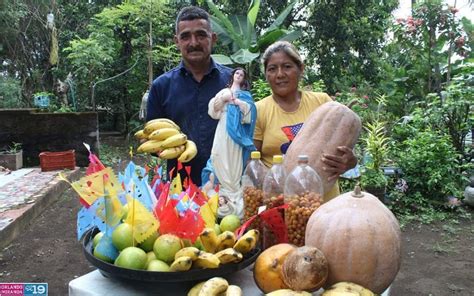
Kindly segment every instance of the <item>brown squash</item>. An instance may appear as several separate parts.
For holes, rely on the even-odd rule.
[[[360,187],[356,186],[355,191],[342,194],[324,204],[315,211],[308,221],[305,236],[305,245],[316,247],[324,253],[329,265],[329,274],[326,283],[326,288],[338,282],[352,282],[363,286],[376,293],[380,294],[389,287],[399,271],[401,260],[401,234],[399,225],[397,220],[390,210],[374,196],[368,193],[360,191]]]
[[[326,193],[334,186],[335,180],[328,182],[327,179],[330,175],[323,170],[324,165],[321,160],[322,153],[338,155],[342,154],[337,149],[338,146],[346,146],[352,149],[357,142],[361,129],[361,121],[358,115],[344,105],[337,102],[327,102],[322,105],[312,112],[291,144],[285,156],[284,166],[287,172],[291,172],[297,164],[298,156],[303,154],[309,156],[309,165],[316,170],[322,180],[324,193]]]

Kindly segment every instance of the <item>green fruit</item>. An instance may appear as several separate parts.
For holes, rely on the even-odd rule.
[[[199,249],[200,250],[205,250],[199,237],[198,237],[194,243],[193,246]]]
[[[93,247],[95,248],[104,234],[103,232],[100,232],[96,234],[93,239]]]
[[[106,256],[99,252],[98,252],[96,248],[94,248],[93,255],[97,258],[103,261],[107,262],[112,263],[114,260]]]
[[[155,259],[150,261],[146,270],[148,271],[167,272],[169,271],[169,265],[164,262],[160,260]]]
[[[229,231],[234,232],[237,228],[241,226],[240,218],[237,216],[233,214],[229,215],[228,215],[223,218],[220,223],[220,228],[222,232]]]
[[[154,233],[138,246],[146,252],[152,251],[153,250],[153,246],[155,241],[158,237],[159,236],[157,232]]]
[[[214,224],[214,228],[216,235],[218,235],[222,233],[221,229],[219,224],[215,223],[217,224]]]
[[[155,254],[157,259],[161,260],[169,264],[174,261],[174,257],[177,251],[179,251],[183,246],[180,238],[174,235],[170,234],[165,234],[158,237],[155,241],[153,248]]]
[[[116,227],[112,234],[112,242],[115,247],[120,251],[128,247],[134,246],[134,242],[132,226],[127,223],[123,223]]]
[[[150,261],[155,260],[156,260],[156,257],[153,251],[149,251],[151,252],[147,252],[147,258],[146,267],[147,267]]]
[[[147,258],[147,254],[141,249],[137,247],[127,247],[121,251],[119,255],[116,259],[114,264],[117,266],[130,269],[144,269],[146,264]]]

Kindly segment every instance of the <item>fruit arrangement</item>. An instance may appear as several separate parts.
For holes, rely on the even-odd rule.
[[[300,247],[290,244],[277,244],[263,251],[256,260],[254,268],[254,279],[259,289],[271,296],[288,296],[309,295],[313,292],[318,290],[326,284],[329,272],[329,265],[323,253],[318,248],[305,246]],[[338,282],[326,290],[322,295],[331,296],[339,295],[340,296],[375,296],[371,291],[359,285],[348,282]]]
[[[156,154],[163,159],[173,159],[177,158],[181,163],[186,163],[192,160],[197,155],[197,148],[195,143],[187,138],[185,134],[181,132],[180,127],[171,120],[164,118],[158,118],[146,122],[143,129],[136,132],[135,137],[140,140],[146,140],[137,149],[137,153],[152,153]]]

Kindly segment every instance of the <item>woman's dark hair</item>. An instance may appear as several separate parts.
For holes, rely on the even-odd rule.
[[[188,6],[186,7],[185,7],[180,10],[176,19],[175,26],[175,31],[177,34],[178,30],[178,26],[179,22],[184,21],[188,21],[197,19],[201,19],[206,20],[209,26],[209,29],[211,29],[209,17],[209,15],[206,11],[201,8],[194,6]]]
[[[234,78],[234,74],[239,70],[242,70],[244,74],[244,79],[240,86],[242,90],[250,90],[250,84],[248,80],[247,79],[247,72],[241,67],[236,67],[231,73],[231,77],[229,82],[227,86],[230,87],[232,86]]]

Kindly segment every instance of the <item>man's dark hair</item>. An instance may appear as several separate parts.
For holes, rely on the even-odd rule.
[[[202,19],[206,20],[209,24],[209,29],[210,27],[209,14],[204,10],[201,8],[194,6],[188,6],[183,8],[182,8],[178,14],[175,25],[175,31],[177,34],[178,30],[178,26],[179,22],[184,21],[186,21],[198,19]]]

